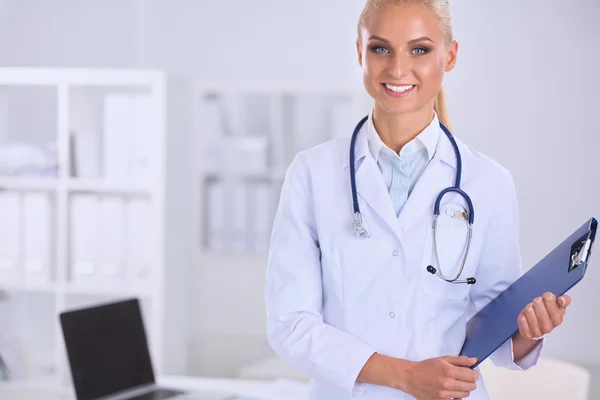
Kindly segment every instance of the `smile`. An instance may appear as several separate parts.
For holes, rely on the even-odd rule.
[[[386,88],[387,88],[392,91],[398,93],[402,93],[407,91],[413,88],[414,86],[415,85],[410,85],[396,86],[388,84],[384,84]]]
[[[384,87],[386,93],[391,96],[394,97],[403,97],[409,95],[413,91],[416,86],[414,85],[394,85],[385,83],[381,85]]]

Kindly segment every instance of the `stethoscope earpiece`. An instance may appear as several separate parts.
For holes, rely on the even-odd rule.
[[[476,283],[476,279],[474,277],[470,277],[468,278],[464,281],[456,281],[458,280],[451,281],[444,278],[440,276],[443,279],[450,283],[463,283],[470,284],[472,285]],[[437,271],[436,270],[432,265],[430,265],[426,268],[428,272],[435,275]]]

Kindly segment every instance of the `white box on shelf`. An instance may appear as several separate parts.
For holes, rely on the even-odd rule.
[[[0,191],[0,283],[19,283],[22,279],[19,254],[21,250],[21,214],[22,210],[21,203],[21,197],[19,193],[15,192]]]
[[[97,283],[99,278],[99,232],[98,228],[100,221],[101,212],[99,197],[95,195],[74,195],[71,201],[71,214],[70,218],[71,226],[70,236],[71,242],[71,254],[69,266],[71,264],[71,279],[74,284],[93,285]]]
[[[25,282],[29,284],[44,284],[49,282],[52,277],[52,227],[52,214],[51,201],[49,195],[45,193],[32,192],[23,194],[23,210],[24,216],[23,220],[24,240],[23,262],[24,278]]]

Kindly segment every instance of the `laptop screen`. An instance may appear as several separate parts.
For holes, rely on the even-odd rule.
[[[138,299],[133,299],[60,313],[60,318],[75,391],[78,400],[91,400],[142,385],[154,383],[154,376]]]

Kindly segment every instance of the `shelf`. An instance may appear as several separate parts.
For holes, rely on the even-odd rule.
[[[30,283],[4,283],[0,282],[0,290],[3,290],[13,292],[26,292],[43,293],[47,293],[52,294],[57,292],[57,286],[53,283],[38,284]]]
[[[52,191],[56,189],[57,183],[57,179],[54,177],[41,178],[21,177],[0,177],[0,190],[10,190],[33,191]]]
[[[69,283],[64,286],[64,293],[70,294],[100,296],[108,296],[127,297],[136,296],[143,297],[151,295],[151,290],[147,288],[125,287],[97,285],[92,286],[85,284]]]
[[[109,194],[129,196],[149,196],[152,192],[148,186],[136,184],[124,183],[111,183],[100,180],[90,180],[70,179],[67,184],[67,189],[71,192],[79,193],[86,192],[105,194]]]
[[[152,193],[150,187],[145,185],[125,183],[113,183],[105,182],[99,179],[95,180],[85,179],[87,180],[71,179],[66,182],[66,189],[72,192],[90,192],[104,194],[111,194],[129,196],[148,196]],[[0,190],[33,191],[44,191],[48,192],[55,191],[62,181],[55,178],[38,178],[0,177]]]
[[[283,180],[287,171],[284,169],[277,170],[261,172],[255,171],[237,171],[233,172],[221,171],[209,171],[205,173],[205,179],[208,181],[239,180],[245,181],[266,182],[277,182]]]
[[[20,380],[4,382],[0,382],[0,389],[20,390],[27,390],[40,391],[67,395],[72,393],[72,390],[69,386],[61,385],[61,381],[57,374],[52,375],[46,375],[33,377]]]
[[[160,86],[165,78],[165,73],[157,70],[114,69],[54,68],[32,68],[4,68],[0,69],[0,85],[6,85],[17,84],[21,86],[28,85],[46,85],[50,86],[67,85],[106,86]]]

